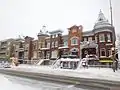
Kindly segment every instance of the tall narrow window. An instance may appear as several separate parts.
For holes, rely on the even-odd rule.
[[[58,45],[58,41],[55,41],[55,47],[59,46]]]
[[[112,52],[111,54],[111,49],[108,49],[108,56],[111,56]]]
[[[97,44],[98,40],[97,36],[95,36],[95,37],[95,41]]]
[[[64,41],[64,46],[68,46],[68,42],[66,41]]]
[[[102,48],[100,52],[100,56],[106,56],[106,53],[105,48]]]
[[[99,41],[101,42],[105,42],[105,38],[104,34],[99,34]]]
[[[84,41],[87,41],[87,38],[84,38]]]
[[[54,42],[52,42],[52,47],[54,47]]]
[[[50,42],[47,42],[47,48],[50,48]]]
[[[111,39],[110,34],[111,33],[107,34],[107,42],[111,42]]]

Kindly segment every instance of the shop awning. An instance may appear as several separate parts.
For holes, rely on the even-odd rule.
[[[109,63],[114,61],[111,60],[99,60],[99,62],[104,62]]]

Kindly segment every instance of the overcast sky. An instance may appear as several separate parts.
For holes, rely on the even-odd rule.
[[[62,29],[65,33],[67,32],[67,28],[71,27],[73,25],[83,25],[84,29],[82,30],[85,31],[92,30],[95,22],[96,22],[100,9],[101,9],[107,19],[110,21],[109,2],[109,0],[0,0],[0,40],[10,38],[15,38],[19,36],[17,35],[22,35],[27,36],[25,35],[31,36],[36,38],[37,33],[39,32],[43,25],[44,25],[48,26],[45,28],[48,29],[50,31],[58,29]],[[114,26],[116,27],[116,31],[117,33],[120,32],[120,0],[112,0],[113,10]]]

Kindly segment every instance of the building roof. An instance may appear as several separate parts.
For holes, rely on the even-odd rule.
[[[93,36],[94,34],[94,32],[92,31],[85,31],[84,33],[83,31],[83,36]]]
[[[68,40],[68,35],[64,35],[62,36],[63,40]]]
[[[94,26],[94,29],[96,29],[104,27],[111,27],[111,25],[108,21],[104,15],[101,10],[100,10],[97,21],[96,22]]]
[[[54,30],[48,33],[53,34],[63,33],[63,31],[59,29],[58,30]]]

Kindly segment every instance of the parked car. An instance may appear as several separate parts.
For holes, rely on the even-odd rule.
[[[11,68],[11,65],[8,61],[4,61],[4,60],[0,62],[0,68]]]

